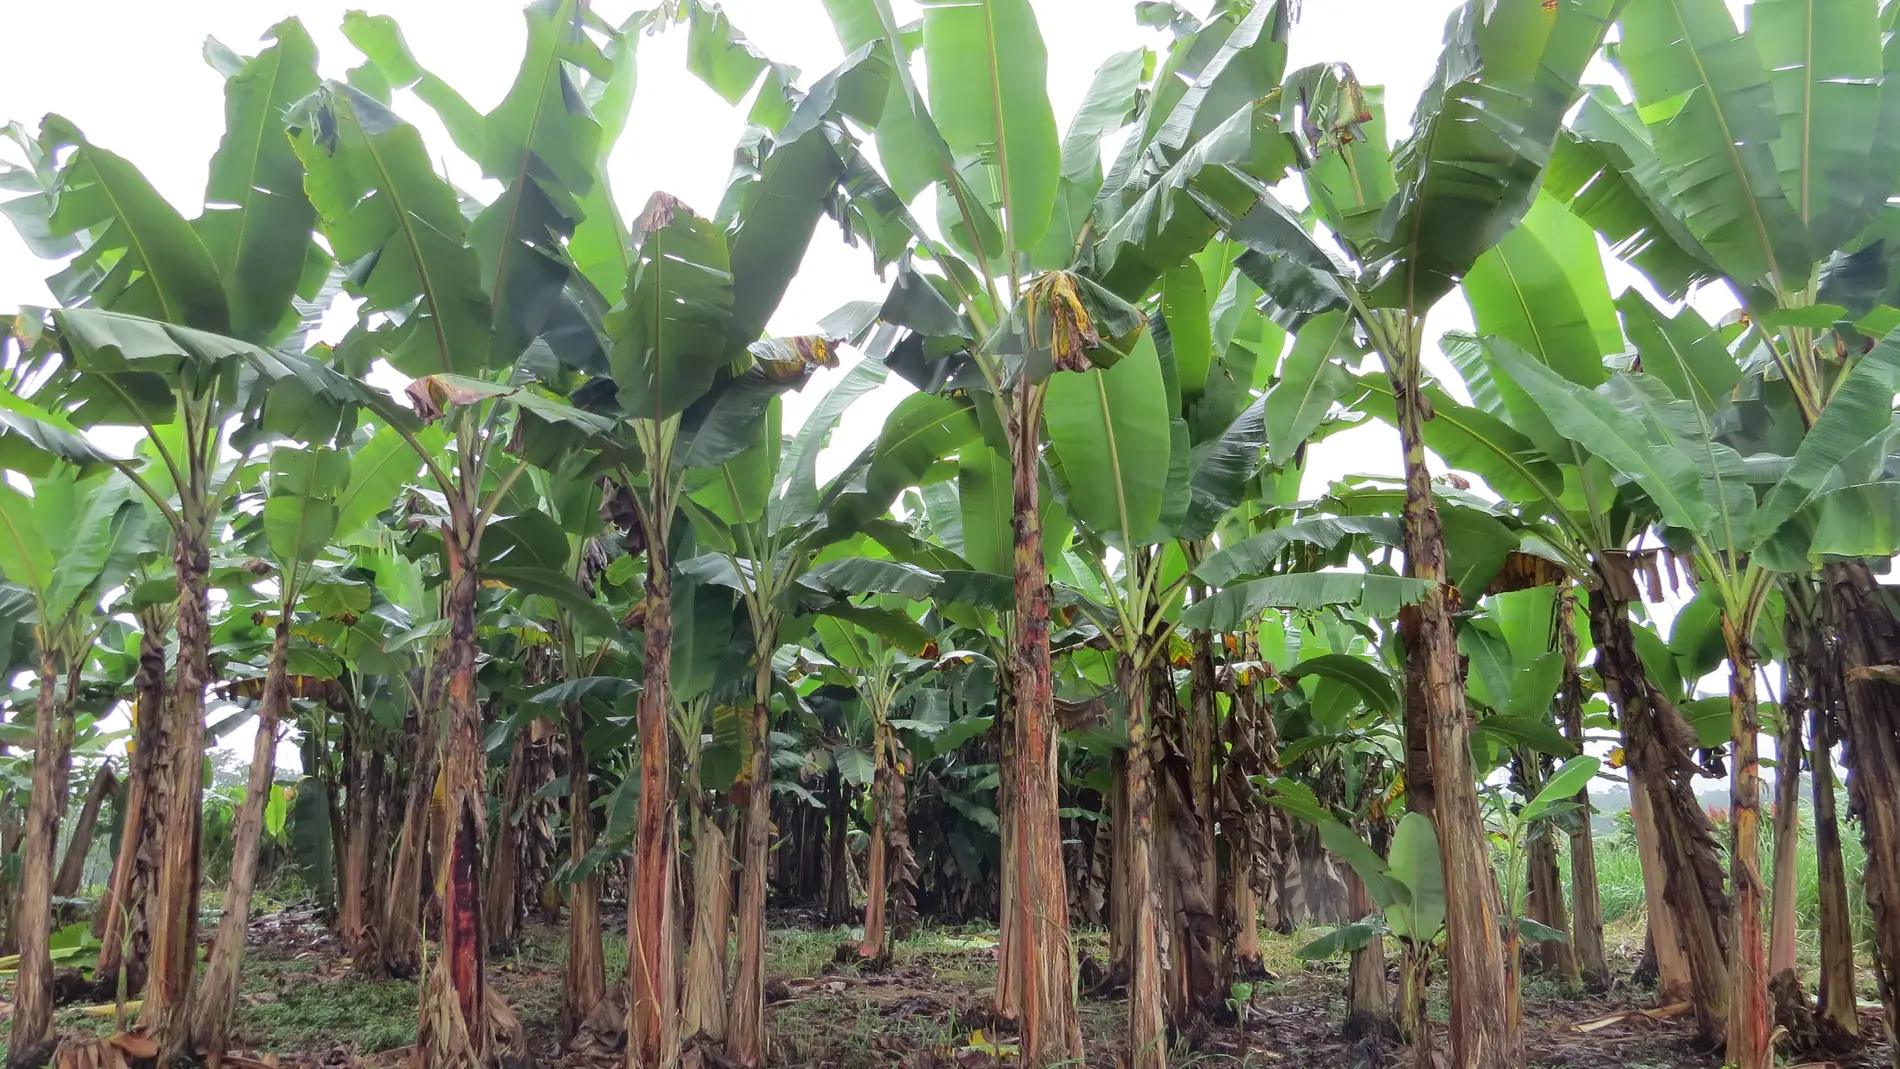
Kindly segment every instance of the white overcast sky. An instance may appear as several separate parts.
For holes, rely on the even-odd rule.
[[[58,4],[0,0],[0,37],[9,45],[0,69],[0,121],[17,120],[36,131],[41,116],[56,111],[76,123],[94,142],[127,156],[187,216],[201,209],[207,164],[223,132],[222,79],[200,59],[207,35],[250,55],[269,26],[290,14],[300,18],[319,46],[322,75],[335,78],[362,60],[337,30],[348,4],[319,0],[67,0]],[[729,105],[685,70],[686,29],[678,27],[642,40],[633,114],[610,165],[611,185],[629,218],[655,189],[671,192],[708,215],[717,206],[746,110]],[[1364,83],[1384,85],[1393,137],[1399,136],[1439,54],[1444,22],[1459,0],[1306,0],[1291,38],[1289,69],[1320,61],[1349,60]],[[417,59],[485,112],[500,100],[514,75],[526,32],[518,0],[368,0],[367,10],[397,18]],[[1165,48],[1166,36],[1135,24],[1132,0],[1032,0],[1050,50],[1048,86],[1059,126],[1065,129],[1098,65],[1112,53],[1142,46]],[[867,251],[847,247],[826,221],[769,329],[774,334],[812,333],[821,318],[849,300],[881,299],[887,286],[872,272]],[[764,54],[802,69],[805,85],[843,58],[820,0],[724,0],[730,18]],[[1309,464],[1308,493],[1347,473],[1398,473],[1397,437],[1381,425],[1355,429],[1330,439]],[[0,225],[0,308],[51,302],[42,280],[51,268],[31,255],[11,229]],[[825,466],[835,469],[874,437],[883,413],[909,388],[892,375],[892,385],[857,408],[837,436]],[[490,196],[472,165],[457,156],[425,107],[403,93],[397,108],[429,135],[451,179]],[[1432,315],[1427,337],[1470,326],[1469,312],[1454,294]],[[796,423],[840,372],[830,373],[787,401],[787,423]],[[637,6],[625,0],[596,0],[595,9],[616,22]],[[900,21],[917,17],[915,0],[894,0]],[[1612,268],[1612,283],[1621,290],[1630,275]],[[248,729],[225,744],[249,748]],[[1208,0],[1189,0],[1185,6],[1201,14]]]

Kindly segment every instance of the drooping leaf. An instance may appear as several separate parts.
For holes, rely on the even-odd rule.
[[[1374,574],[1343,572],[1303,572],[1255,579],[1229,586],[1184,610],[1180,619],[1184,625],[1217,633],[1245,630],[1264,613],[1274,609],[1312,611],[1332,605],[1353,606],[1373,616],[1394,614],[1400,606],[1421,600],[1433,586],[1429,581]]]
[[[470,159],[482,159],[484,152],[485,123],[482,115],[455,90],[434,74],[421,67],[410,51],[399,26],[392,17],[350,10],[345,15],[341,29],[343,34],[381,74],[389,87],[409,89],[434,111],[457,148]]]
[[[1351,378],[1336,358],[1357,356],[1352,339],[1352,318],[1343,312],[1335,311],[1319,315],[1302,326],[1280,371],[1279,381],[1266,395],[1264,412],[1270,464],[1282,468],[1290,465],[1295,452],[1322,423],[1332,406],[1351,386]]]
[[[1178,536],[1185,539],[1201,539],[1210,535],[1223,518],[1246,498],[1248,485],[1259,468],[1267,437],[1265,409],[1266,399],[1262,398],[1245,408],[1219,436],[1192,446],[1187,476],[1191,499]]]
[[[1560,433],[1578,442],[1637,483],[1661,509],[1666,523],[1694,531],[1704,531],[1714,521],[1714,512],[1702,492],[1701,479],[1692,460],[1677,450],[1653,447],[1641,424],[1600,394],[1568,382],[1540,364],[1502,349],[1495,353],[1500,367],[1537,402]]]
[[[211,161],[205,197],[206,209],[195,225],[220,272],[230,304],[229,332],[242,339],[269,343],[297,319],[290,302],[303,278],[306,257],[297,250],[308,248],[315,211],[305,193],[303,168],[284,133],[284,118],[290,107],[317,89],[316,48],[301,23],[293,18],[274,25],[265,36],[272,43],[227,79],[225,89],[226,133]]]
[[[1521,222],[1497,246],[1480,256],[1462,281],[1463,292],[1471,306],[1478,333],[1505,337],[1569,380],[1591,388],[1602,382],[1607,374],[1601,357],[1622,351],[1622,339],[1593,233],[1589,226],[1549,196],[1539,196]]]
[[[364,313],[388,312],[393,322],[372,334],[377,346],[396,369],[410,375],[479,373],[488,364],[490,313],[480,282],[478,258],[467,242],[459,201],[453,188],[437,174],[419,132],[380,103],[348,85],[331,82],[310,97],[289,117],[293,142],[306,170],[305,185],[335,256],[349,274],[348,288],[365,300]]]
[[[1297,543],[1331,549],[1345,539],[1357,536],[1368,536],[1374,544],[1397,545],[1401,531],[1399,519],[1389,516],[1330,516],[1320,515],[1294,521],[1224,547],[1195,569],[1196,577],[1212,586],[1224,587],[1239,579],[1266,575],[1279,568],[1288,549]]]
[[[960,160],[979,159],[992,169],[1010,237],[1019,251],[1033,249],[1049,226],[1062,167],[1062,156],[1046,85],[1047,58],[1040,26],[1029,0],[924,0],[924,43],[931,112],[944,140]]]
[[[891,594],[914,600],[922,600],[930,596],[941,580],[940,576],[925,569],[896,561],[859,557],[847,557],[828,561],[815,567],[798,580],[801,586],[838,597],[862,594]]]
[[[640,236],[638,258],[628,278],[623,308],[609,318],[608,329],[614,343],[611,358],[621,407],[638,418],[659,422],[682,411],[711,387],[718,372],[730,362],[726,345],[732,312],[732,281],[725,239],[716,228],[670,195],[655,193],[635,226]]]
[[[1372,662],[1351,654],[1335,653],[1301,660],[1283,673],[1289,679],[1312,677],[1336,680],[1347,685],[1359,696],[1369,710],[1389,714],[1398,710],[1398,699],[1390,678]]]
[[[1449,18],[1439,65],[1414,111],[1414,134],[1393,153],[1398,189],[1380,220],[1377,242],[1372,246],[1372,302],[1421,315],[1454,286],[1484,251],[1496,244],[1528,209],[1564,117],[1579,95],[1579,79],[1603,39],[1619,0],[1471,0]]]
[[[94,307],[222,334],[230,332],[230,310],[217,265],[197,232],[151,185],[137,168],[117,154],[91,144],[63,118],[48,116],[41,136],[50,146],[77,145],[60,174],[57,206],[48,223],[53,233],[63,235],[90,234],[90,242],[48,286],[65,303],[76,303],[81,296]]]
[[[771,62],[758,52],[717,5],[708,8],[697,0],[691,0],[686,6],[689,25],[687,49],[687,66],[690,71],[731,104],[738,104],[758,81]]]
[[[1630,0],[1618,19],[1622,41],[1614,56],[1630,82],[1637,106],[1649,126],[1670,192],[1677,200],[1690,230],[1730,277],[1748,285],[1767,280],[1776,288],[1797,289],[1806,283],[1812,259],[1805,226],[1780,184],[1772,145],[1782,130],[1774,92],[1755,42],[1740,32],[1723,0]]]
[[[1045,411],[1048,435],[1068,485],[1068,502],[1079,521],[1128,549],[1143,544],[1159,521],[1168,474],[1171,445],[1170,415],[1159,360],[1151,337],[1144,331],[1129,356],[1107,369],[1057,373],[1049,381]]]
[[[1613,254],[1642,271],[1667,299],[1682,300],[1690,288],[1722,273],[1690,230],[1668,188],[1653,143],[1634,106],[1620,102],[1608,87],[1592,86],[1568,129],[1560,136],[1545,175],[1544,188],[1605,237]]]

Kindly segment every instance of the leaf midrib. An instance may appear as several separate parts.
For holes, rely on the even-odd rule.
[[[1008,242],[1013,247],[1018,219],[1015,211],[1008,150],[1008,136],[1005,119],[1000,66],[994,14],[994,5],[998,0],[980,0],[981,15],[984,24],[993,120],[996,134],[996,150]]]
[[[32,571],[33,582],[29,589],[36,601],[43,604],[46,596],[51,591],[51,577],[41,573],[29,542],[9,510],[0,507],[0,524],[15,546],[24,565]],[[21,501],[31,501],[25,494],[18,494]]]
[[[1667,0],[1671,12],[1675,17],[1681,34],[1679,41],[1691,59],[1702,86],[1709,94],[1711,110],[1719,126],[1725,151],[1729,156],[1733,172],[1746,194],[1743,198],[1767,263],[1771,282],[1778,291],[1781,285],[1781,273],[1754,186],[1750,180],[1730,126],[1720,93],[1716,91],[1699,49],[1691,36],[1680,0]]]
[[[238,227],[231,245],[230,262],[222,267],[224,276],[234,280],[238,261],[241,256],[253,204],[258,194],[256,180],[268,121],[274,110],[271,105],[283,66],[283,57],[280,50],[273,58],[269,85],[262,87],[264,106],[259,109],[260,116],[253,142],[255,149],[249,155],[249,166],[245,182],[245,199],[240,207]],[[281,49],[281,44],[272,47]]]
[[[400,232],[415,264],[423,298],[430,306],[430,325],[435,337],[444,373],[453,373],[455,365],[443,324],[443,314],[430,266],[423,256],[411,222],[412,214],[405,204],[400,185],[394,182],[374,139],[367,133],[351,105],[351,116],[362,139],[366,152],[376,167],[382,188],[390,198]]]
[[[110,203],[115,219],[122,224],[128,241],[148,276],[152,279],[152,288],[157,298],[165,322],[180,323],[180,312],[172,307],[169,297],[169,288],[159,283],[159,272],[155,270],[138,227],[133,224],[129,215],[124,211],[123,204],[112,183],[94,162],[92,168],[97,184]],[[97,152],[96,148],[88,146],[86,151]]]
[[[521,184],[529,180],[528,165],[546,110],[548,84],[552,75],[560,67],[558,22],[551,39],[553,46],[544,65],[521,154],[519,168],[505,194],[509,200],[495,272],[490,288],[491,300],[499,300],[501,282],[506,273],[506,266],[516,243],[512,237],[522,201]],[[485,125],[489,117],[484,117]]]

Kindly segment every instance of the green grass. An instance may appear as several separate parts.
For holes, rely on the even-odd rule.
[[[1595,856],[1600,898],[1606,929],[1632,931],[1639,951],[1647,912],[1640,858],[1632,835],[1625,829],[1595,838]],[[1818,857],[1812,837],[1811,813],[1803,808],[1797,845],[1796,874],[1797,961],[1811,985],[1819,965],[1819,890]],[[1853,829],[1844,822],[1842,852],[1847,881],[1850,916],[1854,927],[1858,962],[1867,962],[1872,956],[1871,915],[1866,905],[1863,886],[1854,876],[1865,866],[1864,849]],[[1765,819],[1762,840],[1762,875],[1772,885],[1775,860],[1772,829]],[[1717,826],[1717,843],[1726,856],[1726,826]],[[1559,863],[1569,892],[1568,854]],[[1863,980],[1872,983],[1870,971],[1863,967],[1858,971]]]

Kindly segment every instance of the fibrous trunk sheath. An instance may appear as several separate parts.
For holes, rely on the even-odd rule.
[[[745,806],[740,868],[740,890],[736,917],[737,945],[726,1049],[728,1057],[746,1067],[764,1065],[765,905],[767,893],[767,864],[771,818],[769,714],[767,703],[773,682],[769,644],[762,642],[755,652],[754,700],[748,734],[751,757],[742,780],[731,793],[735,804]]]
[[[170,833],[162,841],[153,917],[150,973],[140,1018],[158,1045],[160,1062],[168,1062],[182,1051],[188,1039],[190,1006],[196,966],[200,876],[199,863],[203,782],[200,762],[204,746],[204,691],[209,679],[208,577],[210,562],[201,535],[182,530],[175,535],[173,556],[178,585],[176,633],[178,651],[169,711],[169,767],[159,773],[167,777],[168,809],[162,821]]]
[[[1154,788],[1152,775],[1148,676],[1126,653],[1118,669],[1118,689],[1126,696],[1129,745],[1125,774],[1129,818],[1127,894],[1131,913],[1131,936],[1128,948],[1129,978],[1129,1023],[1124,1056],[1131,1069],[1166,1069],[1167,1025],[1161,966],[1165,933],[1154,865]]]
[[[1731,726],[1734,737],[1731,774],[1731,884],[1736,914],[1735,935],[1731,963],[1731,988],[1727,1026],[1727,1059],[1740,1069],[1767,1069],[1773,1062],[1768,997],[1768,974],[1762,927],[1765,898],[1759,858],[1760,820],[1758,738],[1760,725],[1756,695],[1754,652],[1741,628],[1725,615],[1723,625],[1730,665]]]
[[[20,951],[7,1058],[8,1069],[36,1069],[48,1060],[56,1038],[52,1025],[53,971],[50,948],[53,867],[59,827],[66,805],[68,764],[72,729],[69,715],[58,695],[58,676],[54,651],[41,652],[40,688],[37,702],[32,786],[21,858],[21,881],[17,906],[17,928]]]
[[[1660,914],[1679,955],[1686,962],[1692,1000],[1700,1032],[1709,1040],[1721,1036],[1729,992],[1728,951],[1732,913],[1709,818],[1695,797],[1692,784],[1698,768],[1691,758],[1696,736],[1677,710],[1649,679],[1637,653],[1628,604],[1604,588],[1617,579],[1607,568],[1599,576],[1601,585],[1590,594],[1591,629],[1597,650],[1597,667],[1619,719],[1628,767],[1654,829],[1653,855],[1663,901],[1651,903],[1652,927]],[[1671,954],[1659,936],[1657,953],[1665,963]],[[1645,880],[1650,880],[1652,866],[1645,865]]]
[[[279,618],[268,662],[246,792],[233,828],[233,857],[213,951],[199,987],[192,1029],[194,1048],[206,1054],[223,1054],[236,1008],[239,974],[257,874],[265,811],[274,778],[277,730],[289,703],[287,661],[290,624],[287,612]]]
[[[1900,622],[1889,593],[1883,589],[1863,562],[1828,564],[1824,570],[1824,597],[1827,622],[1839,637],[1846,694],[1843,730],[1850,812],[1859,818],[1867,862],[1862,882],[1873,924],[1874,966],[1889,1032],[1900,1019],[1900,688],[1871,675],[1869,669],[1900,662]],[[1900,1068],[1900,1045],[1895,1045],[1895,1065]]]
[[[445,847],[439,857],[436,883],[443,888],[441,946],[424,981],[418,1047],[425,1069],[472,1069],[490,1064],[501,1053],[494,1048],[497,1022],[486,985],[483,966],[484,942],[481,885],[486,828],[485,807],[486,784],[481,711],[475,692],[477,574],[469,548],[471,533],[458,525],[446,538],[449,567],[449,637],[445,655],[448,721],[442,774]]]
[[[637,706],[641,784],[633,860],[633,885],[628,901],[628,975],[630,979],[628,1051],[631,1064],[642,1069],[672,1069],[679,1056],[677,965],[679,932],[673,913],[676,821],[670,745],[672,692],[670,670],[672,640],[670,559],[665,549],[665,530],[648,530],[648,554],[645,680]]]
[[[568,882],[569,926],[569,952],[565,969],[562,1009],[562,1031],[564,1038],[573,1039],[583,1022],[605,994],[605,971],[597,873],[590,870]],[[568,810],[570,843],[569,862],[574,872],[580,872],[594,841],[593,815],[588,784],[590,772],[585,746],[586,721],[578,701],[563,705],[567,732]]]
[[[169,738],[165,712],[165,653],[164,626],[159,609],[140,613],[141,631],[137,671],[134,677],[134,724],[120,842],[106,895],[102,898],[94,928],[101,941],[94,993],[102,1001],[115,997],[123,970],[127,995],[143,990],[150,939],[147,919],[156,882],[161,822],[168,785],[159,779]]]
[[[1042,390],[1024,376],[1015,387],[1008,428],[1012,457],[1012,521],[1014,608],[1011,695],[1013,699],[1011,811],[1005,813],[1014,879],[1010,904],[1015,930],[1007,961],[998,968],[1012,970],[1019,987],[1022,1061],[1030,1069],[1078,1061],[1083,1053],[1075,1006],[1057,794],[1057,737],[1049,640],[1049,588],[1043,553],[1039,487]]]
[[[1572,940],[1584,987],[1593,991],[1605,989],[1611,981],[1604,941],[1602,909],[1597,875],[1589,792],[1586,784],[1573,798],[1578,807],[1578,826],[1567,835],[1570,857],[1573,912]],[[1559,651],[1564,659],[1564,672],[1559,698],[1565,736],[1580,753],[1584,752],[1583,708],[1585,693],[1580,671],[1576,619],[1578,608],[1575,588],[1566,586],[1558,596],[1556,608]]]
[[[1423,718],[1434,794],[1432,806],[1447,894],[1445,955],[1450,986],[1452,1063],[1466,1069],[1504,1069],[1520,1061],[1520,1039],[1507,1012],[1503,947],[1487,841],[1470,754],[1470,717],[1466,704],[1452,612],[1453,588],[1447,584],[1443,533],[1433,499],[1422,431],[1424,412],[1416,356],[1386,356],[1395,393],[1406,480],[1403,532],[1406,575],[1433,583],[1426,596],[1400,613],[1405,650],[1408,750],[1415,720]]]

